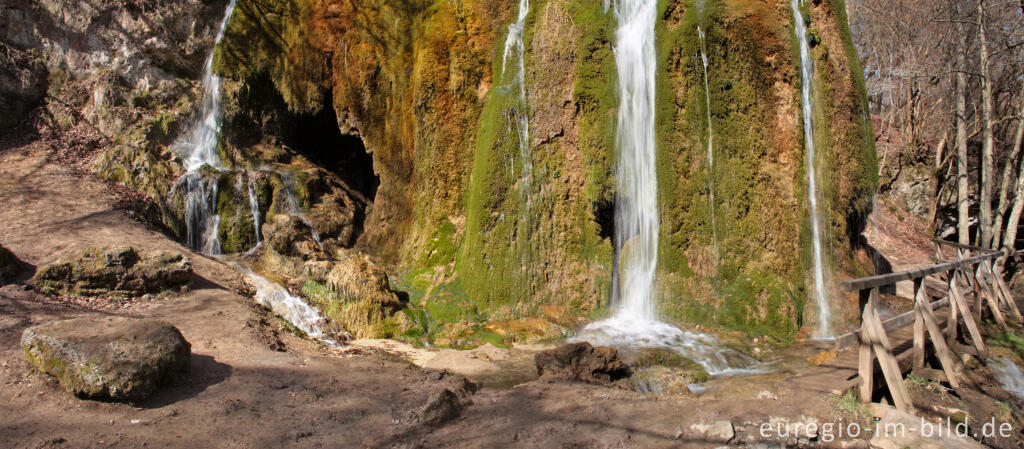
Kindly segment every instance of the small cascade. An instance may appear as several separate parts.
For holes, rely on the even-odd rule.
[[[293,295],[285,288],[257,274],[245,266],[235,263],[236,267],[256,290],[255,298],[258,303],[268,308],[304,332],[309,336],[333,347],[339,346],[337,342],[321,329],[323,319],[316,309],[307,304],[303,298]]]
[[[713,138],[713,131],[711,115],[711,110],[708,69],[708,61],[705,38],[705,34],[699,26],[697,28],[700,44],[700,56],[703,69],[706,102],[707,130],[708,135],[707,140],[708,179],[709,199],[709,205],[711,218],[714,258],[714,264],[717,270],[720,255],[718,245],[714,180],[715,176],[714,167]]]
[[[218,234],[220,218],[216,213],[216,204],[218,193],[217,178],[204,177],[199,171],[189,171],[179,179],[178,184],[185,193],[185,206],[187,242],[191,248],[206,254],[216,255],[221,253],[221,249]]]
[[[259,202],[255,192],[254,181],[250,178],[248,185],[248,191],[250,207],[253,220],[256,239],[256,246],[257,248],[262,245],[261,224],[261,217],[259,207]]]
[[[1012,361],[1003,357],[995,358],[993,365],[991,365],[996,376],[1002,384],[1005,389],[1020,398],[1024,400],[1024,372]]]
[[[826,272],[824,266],[821,233],[821,218],[819,209],[817,188],[815,146],[813,122],[814,113],[811,95],[814,73],[814,69],[806,27],[800,8],[803,0],[791,0],[791,6],[794,18],[794,29],[799,45],[801,64],[801,97],[807,172],[808,176],[808,194],[811,211],[815,293],[818,309],[819,329],[820,337],[830,337],[832,333],[830,321],[831,312],[827,297],[826,284]]]
[[[221,250],[217,235],[220,218],[216,213],[217,192],[216,179],[208,176],[203,167],[208,167],[216,171],[222,168],[217,151],[220,129],[220,103],[219,98],[220,78],[213,73],[213,64],[214,52],[211,51],[204,68],[202,83],[204,89],[199,117],[186,136],[177,146],[188,155],[184,162],[186,173],[180,178],[175,187],[184,191],[186,198],[186,224],[189,244],[193,249],[208,254],[220,254]],[[230,0],[215,40],[215,47],[223,38],[227,24],[235,6],[236,0]]]
[[[657,62],[655,50],[655,27],[657,14],[657,0],[619,0],[613,5],[618,21],[615,49],[620,105],[618,112],[616,145],[619,151],[615,221],[615,246],[618,269],[613,272],[613,303],[615,307],[612,317],[588,325],[570,340],[623,348],[661,348],[673,350],[701,364],[711,375],[728,375],[758,371],[759,364],[756,360],[722,346],[711,336],[685,331],[656,319],[654,295],[659,223],[658,218],[655,131],[655,93]]]

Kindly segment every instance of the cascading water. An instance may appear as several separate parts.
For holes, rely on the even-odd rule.
[[[259,203],[252,180],[250,179],[248,186],[248,191],[250,207],[254,225],[256,238],[256,247],[258,247],[262,244],[261,225],[261,216],[259,208]]]
[[[179,180],[176,186],[184,191],[186,197],[185,202],[186,223],[188,243],[192,248],[207,254],[220,254],[221,250],[217,232],[220,219],[216,212],[217,190],[216,179],[206,176],[202,167],[208,166],[214,170],[221,169],[217,151],[220,129],[219,115],[220,109],[219,95],[220,78],[213,73],[214,52],[212,50],[205,64],[202,82],[204,88],[199,119],[195,122],[187,135],[178,145],[183,151],[187,151],[188,155],[184,163],[186,172]],[[236,0],[231,0],[228,5],[222,22],[215,40],[215,46],[222,40],[229,19],[235,6]]]
[[[698,25],[697,30],[700,42],[700,55],[703,72],[706,102],[707,130],[708,135],[707,140],[708,177],[709,199],[709,204],[711,219],[714,257],[715,267],[717,267],[720,256],[718,246],[715,197],[714,180],[715,176],[714,167],[713,140],[713,130],[711,116],[711,111],[710,94],[708,76],[708,59],[706,49],[705,35],[702,29]]]
[[[519,0],[517,20],[509,25],[502,58],[502,88],[508,93],[511,110],[507,115],[510,127],[514,126],[517,134],[521,175],[517,180],[520,202],[522,209],[518,214],[517,232],[513,238],[525,239],[526,244],[516,245],[520,252],[520,258],[524,268],[530,257],[528,238],[530,234],[531,200],[533,169],[528,116],[528,105],[525,86],[525,48],[523,38],[524,27],[530,6],[529,0]],[[515,165],[513,161],[512,166],[513,177],[515,175]],[[509,70],[510,62],[513,70]]]
[[[654,35],[657,2],[653,0],[621,0],[614,3],[614,9],[619,21],[616,37],[615,57],[617,68],[620,104],[617,121],[617,145],[619,152],[617,175],[618,194],[615,215],[615,245],[619,253],[619,290],[613,293],[618,301],[616,316],[637,321],[650,321],[655,319],[653,295],[657,253],[659,219],[657,213],[654,126],[656,61]]]
[[[657,63],[655,51],[655,30],[657,0],[617,0],[613,7],[618,20],[615,52],[620,103],[617,124],[617,146],[619,153],[617,184],[615,243],[619,268],[613,274],[613,301],[615,309],[612,317],[586,326],[573,340],[628,349],[635,348],[661,348],[674,350],[700,363],[713,375],[724,375],[750,371],[758,366],[756,361],[735,351],[720,346],[714,337],[682,330],[656,319],[654,303],[654,293],[658,238],[657,182],[655,166],[655,90]]]
[[[996,376],[1000,381],[1005,389],[1020,398],[1024,399],[1024,372],[1012,361],[1006,358],[1000,357],[995,359],[991,365]]]
[[[285,288],[257,274],[247,267],[235,262],[236,268],[243,274],[256,291],[255,300],[289,322],[312,338],[319,340],[330,346],[338,346],[337,342],[324,332],[321,326],[323,319],[316,309],[307,304],[303,298],[293,295]]]
[[[819,331],[821,337],[830,337],[832,333],[830,323],[831,313],[827,298],[826,284],[821,237],[821,220],[819,209],[817,191],[815,145],[813,123],[813,103],[811,97],[814,69],[806,27],[800,8],[803,0],[791,0],[791,6],[794,18],[794,29],[799,46],[801,63],[801,95],[806,161],[808,177],[808,194],[811,211],[815,293],[818,307]]]

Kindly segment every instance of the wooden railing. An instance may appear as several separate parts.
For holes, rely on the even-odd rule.
[[[842,349],[857,344],[859,352],[858,374],[860,381],[860,396],[862,401],[870,402],[874,393],[876,359],[895,406],[906,412],[913,408],[898,361],[913,355],[912,368],[924,367],[927,346],[933,348],[947,380],[956,388],[961,384],[962,362],[957,353],[968,352],[984,362],[987,356],[987,349],[977,324],[987,315],[984,310],[986,305],[989,313],[1001,327],[1006,328],[1006,322],[1001,307],[1005,307],[1019,322],[1024,322],[1009,289],[1001,277],[993,272],[992,261],[1005,255],[1001,252],[936,240],[936,250],[939,260],[943,259],[941,244],[956,248],[957,260],[905,271],[845,281],[839,285],[843,290],[860,293],[861,325],[860,330],[838,337],[835,341],[836,349]],[[914,309],[883,322],[880,318],[877,310],[880,289],[904,281],[914,281]],[[888,334],[911,324],[914,324],[912,348],[895,356]],[[944,297],[933,302],[926,289],[926,280],[944,290]],[[943,307],[950,307],[945,330],[940,328],[935,312]],[[961,323],[966,327],[972,346],[959,344],[959,327]],[[973,304],[967,302],[966,295],[973,295]],[[971,251],[982,253],[973,257],[968,256]]]

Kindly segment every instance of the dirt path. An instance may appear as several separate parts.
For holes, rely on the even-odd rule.
[[[711,394],[694,399],[652,395],[588,385],[537,380],[509,389],[486,389],[475,395],[462,417],[440,428],[419,426],[408,418],[442,384],[437,373],[422,369],[365,345],[341,355],[281,330],[279,323],[238,293],[242,278],[219,261],[194,254],[172,240],[137,223],[112,207],[115,198],[105,183],[44,162],[42,146],[31,144],[0,153],[0,242],[32,266],[54,262],[64,251],[91,245],[129,244],[144,249],[171,249],[191,253],[196,275],[195,289],[184,295],[100,309],[56,301],[15,284],[0,288],[0,448],[67,447],[224,447],[228,448],[357,447],[365,443],[380,447],[647,447],[718,446],[722,442],[701,432],[702,425],[726,422],[733,433],[732,442],[759,441],[757,425],[770,420],[831,421],[846,417],[828,396],[784,389],[787,369],[763,377],[718,383]],[[187,380],[166,389],[148,401],[136,405],[79,400],[65,393],[53,379],[33,371],[19,349],[20,334],[28,326],[61,318],[104,314],[152,317],[166,320],[178,327],[192,344],[193,362]],[[481,360],[482,354],[444,354],[434,359],[469,357]]]

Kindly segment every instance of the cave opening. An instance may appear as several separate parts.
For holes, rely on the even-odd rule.
[[[331,94],[327,92],[321,110],[312,114],[296,114],[290,118],[282,137],[283,142],[289,147],[302,154],[315,164],[335,174],[347,185],[364,196],[368,204],[373,202],[380,180],[374,171],[372,154],[368,152],[361,137],[354,134],[343,134],[340,129]]]

